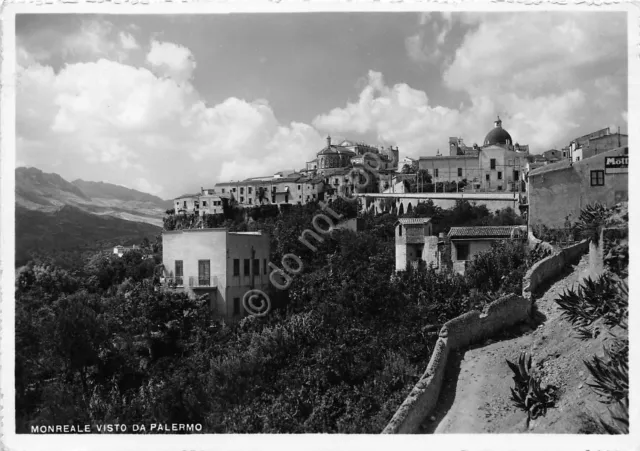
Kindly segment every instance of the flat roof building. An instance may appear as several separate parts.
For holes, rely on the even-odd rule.
[[[188,229],[172,231],[163,231],[162,236],[163,248],[164,284],[167,289],[185,292],[191,296],[200,295],[207,295],[214,316],[221,319],[238,320],[248,315],[242,305],[245,293],[252,289],[266,290],[269,284],[269,275],[268,262],[270,254],[270,246],[269,235],[261,232],[230,232],[225,228],[215,229]]]

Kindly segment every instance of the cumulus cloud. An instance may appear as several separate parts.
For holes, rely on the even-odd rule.
[[[450,88],[468,91],[472,94],[503,91],[539,93],[544,92],[559,92],[575,84],[577,80],[584,79],[585,71],[596,73],[600,70],[606,72],[626,61],[626,30],[625,15],[616,13],[534,13],[526,13],[526,18],[521,14],[489,13],[482,16],[470,16],[477,21],[478,26],[467,33],[461,45],[457,50],[452,64],[445,70],[444,77],[446,83]],[[468,14],[459,18],[471,22]]]
[[[368,84],[362,90],[357,101],[314,118],[313,124],[320,129],[348,133],[375,133],[381,142],[399,146],[402,152],[410,156],[435,155],[438,149],[447,150],[447,137],[456,135],[464,137],[469,145],[475,142],[482,144],[485,135],[492,126],[496,112],[511,108],[518,113],[503,115],[505,126],[516,140],[523,144],[530,144],[534,149],[545,150],[564,137],[567,128],[577,127],[579,123],[576,113],[586,107],[586,95],[577,88],[561,94],[536,97],[514,93],[505,93],[501,95],[485,95],[473,97],[469,107],[451,108],[431,104],[426,93],[402,83],[391,86],[386,85],[381,73],[370,71]]]
[[[182,83],[191,79],[196,66],[195,60],[190,50],[185,47],[173,43],[154,41],[152,41],[150,50],[146,58],[148,63],[161,74],[172,78],[177,82]]]
[[[169,78],[144,67],[137,67],[106,59],[68,64],[56,73],[50,66],[25,58],[30,64],[19,67],[17,97],[17,133],[19,162],[44,168],[62,167],[76,172],[70,178],[80,177],[91,180],[104,180],[107,173],[113,182],[167,197],[192,191],[198,187],[229,179],[273,174],[284,167],[300,168],[323,146],[324,140],[313,127],[301,123],[281,124],[267,101],[259,100],[250,102],[232,97],[216,105],[208,106],[188,80],[195,65],[188,49],[169,43],[163,43],[150,52],[154,70],[160,66],[172,74]]]

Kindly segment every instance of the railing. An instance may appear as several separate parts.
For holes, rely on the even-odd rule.
[[[168,277],[164,279],[164,285],[169,286],[183,286],[184,284],[182,275],[177,277]]]
[[[189,287],[195,288],[202,287],[217,287],[217,277],[213,276],[214,277],[189,276]]]

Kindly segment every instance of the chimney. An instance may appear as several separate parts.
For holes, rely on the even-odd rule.
[[[329,134],[327,137],[327,146],[330,147],[331,145],[331,138]]]

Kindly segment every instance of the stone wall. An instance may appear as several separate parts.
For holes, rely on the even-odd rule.
[[[586,239],[578,243],[561,250],[542,260],[533,265],[527,272],[523,280],[523,297],[527,299],[531,300],[532,296],[544,283],[549,281],[561,274],[566,265],[573,263],[589,250],[589,243]]]
[[[439,336],[443,338],[447,338],[451,349],[463,348],[493,335],[501,330],[527,318],[530,312],[531,304],[522,297],[515,295],[507,295],[489,304],[483,313],[476,310],[466,313],[445,323],[441,329]]]
[[[511,326],[527,319],[531,308],[530,302],[516,295],[509,295],[501,298],[488,305],[484,313],[475,310],[464,314],[444,324],[440,331],[437,342],[425,372],[395,414],[382,433],[390,434],[414,433],[419,432],[420,426],[432,411],[437,403],[442,385],[449,351],[459,349],[492,336],[504,328]]]
[[[429,363],[425,372],[383,431],[382,434],[400,434],[413,433],[419,430],[419,427],[436,405],[440,392],[445,371],[449,348],[446,338],[439,338],[434,349]]]

